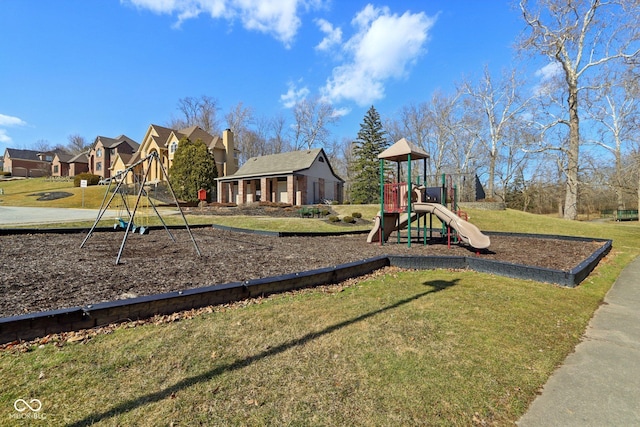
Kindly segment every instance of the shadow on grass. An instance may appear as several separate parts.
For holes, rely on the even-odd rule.
[[[208,381],[223,373],[237,370],[250,365],[262,359],[276,355],[294,347],[299,346],[348,326],[385,312],[402,306],[430,294],[444,290],[457,284],[458,278],[450,281],[436,280],[424,282],[423,285],[433,288],[382,308],[336,324],[316,332],[311,332],[297,339],[292,340],[241,360],[221,366],[193,377],[187,378],[165,389],[126,401],[105,412],[97,414],[92,414],[79,421],[69,425],[73,427],[86,426],[114,417],[150,403],[157,402],[170,397],[171,395],[200,383]]]

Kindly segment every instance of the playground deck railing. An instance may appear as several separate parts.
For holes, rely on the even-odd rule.
[[[383,192],[384,202],[384,211],[390,213],[394,212],[397,213],[406,211],[408,207],[407,192],[408,194],[408,184],[404,181],[399,183],[392,183],[384,184]]]

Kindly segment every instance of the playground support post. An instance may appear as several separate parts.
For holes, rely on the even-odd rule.
[[[408,161],[407,174],[408,192],[407,199],[408,197],[407,208],[407,215],[408,213],[407,222],[408,244],[409,249],[411,246],[411,241],[412,235],[411,231],[412,213],[412,192],[411,169],[411,163],[412,165],[411,156],[410,152],[407,156]]]
[[[380,243],[381,247],[384,243],[384,236],[383,238],[384,230],[384,159],[379,159],[379,164],[380,186],[380,230],[379,235]]]

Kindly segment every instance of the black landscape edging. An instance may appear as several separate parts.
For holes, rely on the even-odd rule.
[[[385,255],[359,261],[308,271],[246,281],[204,287],[101,303],[78,307],[0,318],[0,343],[34,339],[50,334],[91,328],[124,321],[148,318],[156,315],[174,313],[180,311],[232,302],[292,290],[340,282],[349,278],[361,276],[389,265],[389,260]]]
[[[575,237],[508,233],[487,233],[497,235],[506,235],[573,240],[588,242],[595,241],[606,242],[603,246],[569,272],[484,259],[476,256],[414,256],[384,255],[350,263],[290,274],[166,293],[43,312],[0,318],[0,344],[20,340],[28,340],[54,333],[85,329],[123,321],[148,318],[158,314],[168,314],[184,310],[232,302],[248,298],[338,282],[349,278],[361,276],[388,265],[416,269],[435,269],[439,268],[464,269],[522,279],[528,279],[571,287],[575,287],[588,276],[598,263],[612,248],[612,240]],[[50,229],[31,229],[31,232],[51,233]],[[58,229],[68,233],[73,229]],[[106,228],[99,231],[108,231],[113,229]],[[75,232],[88,232],[81,229]]]

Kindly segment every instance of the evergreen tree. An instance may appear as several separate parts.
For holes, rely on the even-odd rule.
[[[177,198],[186,202],[198,202],[198,190],[203,189],[210,190],[214,187],[217,176],[217,170],[214,157],[209,151],[206,145],[199,139],[193,142],[186,138],[181,139],[175,152],[173,161],[170,171],[170,180]]]
[[[379,203],[380,187],[380,169],[378,155],[388,147],[388,142],[379,115],[373,105],[366,114],[362,123],[356,139],[353,143],[353,152],[354,160],[351,165],[354,178],[351,188],[351,199],[352,203],[363,204]]]

